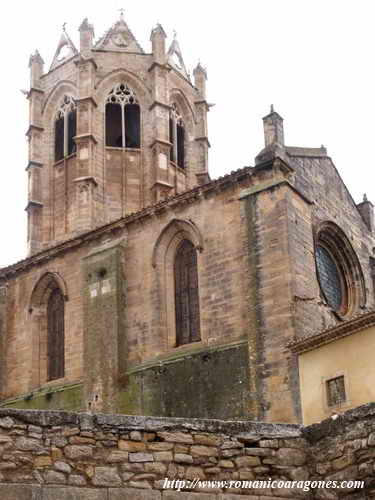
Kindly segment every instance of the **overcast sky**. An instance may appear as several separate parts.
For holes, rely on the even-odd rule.
[[[374,76],[375,2],[370,0],[256,0],[221,2],[191,0],[187,2],[171,0],[124,2],[113,0],[98,2],[84,0],[76,1],[35,0],[3,3],[0,24],[1,58],[1,128],[0,211],[1,233],[0,266],[11,264],[26,256],[26,186],[27,144],[25,135],[28,125],[28,102],[19,90],[29,86],[28,58],[37,47],[44,59],[48,70],[60,36],[62,23],[67,22],[67,31],[78,48],[78,27],[85,16],[94,25],[96,39],[118,19],[121,6],[125,9],[125,20],[146,52],[151,52],[149,37],[152,27],[160,21],[168,35],[167,43],[171,42],[173,30],[177,31],[186,66],[191,70],[200,59],[208,72],[208,101],[217,104],[209,113],[209,136],[211,144],[209,167],[212,178],[253,163],[253,159],[263,146],[262,116],[267,115],[271,102],[284,119],[286,145],[318,147],[324,144],[357,203],[361,201],[364,191],[375,202],[374,174],[375,160],[372,150],[374,146],[375,87]]]

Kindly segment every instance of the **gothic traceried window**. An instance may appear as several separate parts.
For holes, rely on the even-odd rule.
[[[175,293],[176,340],[176,345],[178,346],[198,341],[201,339],[200,332],[199,292],[198,285],[197,253],[192,243],[187,240],[183,240],[180,244],[176,252],[174,267]]]
[[[64,95],[62,102],[57,113],[55,124],[55,161],[58,161],[69,155],[73,154],[76,150],[76,146],[74,140],[76,133],[76,105],[73,98],[68,95]]]
[[[105,119],[106,139],[106,146],[124,148],[140,148],[140,109],[137,97],[135,93],[127,84],[121,83],[114,87],[110,92],[106,101]]]
[[[185,131],[184,126],[181,115],[175,103],[173,103],[170,115],[169,126],[169,130],[170,142],[172,146],[170,153],[170,159],[175,163],[181,168],[185,168]]]
[[[48,300],[47,309],[47,380],[54,380],[64,377],[65,366],[64,357],[64,298],[60,288],[56,288],[52,291]]]

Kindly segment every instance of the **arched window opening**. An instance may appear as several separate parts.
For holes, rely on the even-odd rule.
[[[318,226],[315,236],[315,257],[317,277],[320,288],[322,298],[332,311],[340,317],[344,317],[355,314],[366,302],[366,292],[363,275],[358,257],[345,233],[334,223],[330,221],[325,221]]]
[[[200,341],[200,320],[198,279],[197,258],[196,250],[191,242],[187,240],[183,240],[176,251],[174,266],[175,290],[175,306],[176,328],[176,346],[187,344],[194,342]]]
[[[60,288],[55,288],[51,293],[47,305],[47,380],[50,381],[64,377],[65,367],[64,340],[64,298]]]
[[[184,126],[181,115],[175,103],[173,103],[172,108],[170,115],[169,126],[169,132],[170,142],[172,146],[170,153],[170,159],[175,163],[181,168],[185,168],[185,133]]]
[[[126,85],[122,83],[113,88],[107,97],[105,114],[106,126],[106,146],[112,147],[129,148],[140,148],[140,107],[135,92]]]
[[[74,139],[76,135],[76,106],[74,100],[71,96],[65,95],[58,111],[55,123],[55,161],[59,161],[65,157],[72,154],[76,151],[76,147]]]

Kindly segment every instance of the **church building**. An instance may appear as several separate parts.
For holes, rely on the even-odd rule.
[[[165,32],[159,23],[151,32],[151,51],[143,50],[122,16],[98,41],[94,41],[94,27],[85,19],[79,28],[80,45],[78,50],[64,28],[50,68],[46,68],[38,51],[30,57],[30,72],[28,145],[28,258],[0,270],[0,407],[58,409],[138,415],[262,420],[272,422],[302,422],[302,410],[298,342],[338,327],[374,310],[375,254],[373,205],[368,199],[356,205],[325,148],[290,147],[284,144],[283,118],[272,108],[263,121],[265,143],[252,166],[234,170],[214,181],[209,177],[206,84],[207,72],[199,63],[190,78],[176,36],[167,49]],[[341,402],[336,393],[350,386],[350,369],[337,375],[334,353],[326,367],[320,396],[328,400],[327,412]],[[375,395],[364,390],[365,399]]]

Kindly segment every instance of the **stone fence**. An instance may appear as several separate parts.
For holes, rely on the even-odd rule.
[[[264,500],[292,498],[327,499],[358,499],[375,498],[375,404],[369,404],[347,412],[342,415],[305,428],[299,425],[261,423],[257,422],[143,417],[65,412],[61,411],[29,411],[0,408],[0,500]],[[319,489],[313,484],[306,490],[292,486],[292,482],[331,480],[359,480],[365,481],[364,490],[345,490]],[[286,488],[247,487],[245,481],[262,481],[285,480]],[[193,492],[189,482],[181,492],[173,489],[183,481],[196,481]]]

